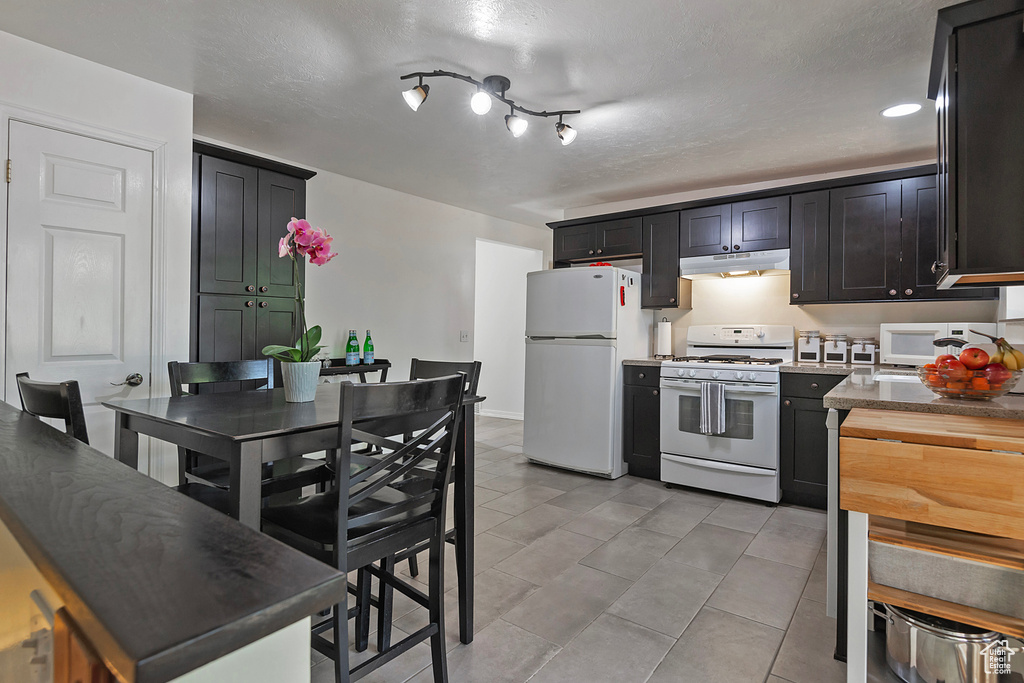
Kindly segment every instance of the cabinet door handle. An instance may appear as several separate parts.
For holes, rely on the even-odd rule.
[[[255,304],[255,302],[250,300],[251,301],[246,301],[246,307],[253,307]]]
[[[670,303],[674,303],[676,302],[676,298],[670,298],[669,301]]]
[[[639,373],[638,376],[641,380],[642,379],[646,377],[645,373]]]
[[[267,301],[260,301],[259,303],[259,307],[264,308],[268,307],[268,305],[269,305]]]
[[[245,291],[250,292],[254,292],[255,290],[255,286],[253,285],[249,285],[245,287]]]
[[[656,388],[652,393],[653,396],[658,396],[659,394],[659,392]]]
[[[594,250],[589,250],[588,254],[591,255],[595,254],[594,253]]]
[[[788,407],[792,405],[791,400],[787,400],[789,399],[785,400],[784,399],[783,404]]]
[[[723,251],[729,251],[729,249],[728,245],[723,245],[722,247]]]
[[[602,249],[598,249],[597,252],[597,254],[602,254],[603,252],[603,250]]]
[[[909,296],[913,294],[913,289],[907,288],[904,292],[905,295]]]
[[[889,292],[890,296],[895,296],[898,294],[897,290],[893,289],[892,288]]]
[[[811,389],[817,389],[819,388],[819,384],[816,382],[814,382],[810,384]]]
[[[266,286],[262,286],[258,289],[261,293],[265,293],[268,291],[268,287]]]
[[[733,246],[734,250],[739,251],[741,247],[738,244]]]
[[[799,297],[799,293],[794,293],[796,292],[792,293],[792,298],[794,299],[798,299]]]

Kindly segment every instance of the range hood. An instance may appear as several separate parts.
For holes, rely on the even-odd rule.
[[[680,276],[707,274],[727,273],[733,271],[758,271],[779,269],[788,270],[790,266],[789,255],[789,248],[763,251],[727,253],[703,256],[685,257],[680,259]]]

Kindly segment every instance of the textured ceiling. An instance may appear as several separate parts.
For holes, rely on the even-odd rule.
[[[526,223],[562,218],[561,209],[709,187],[933,158],[936,128],[925,95],[936,10],[952,2],[939,0],[543,0],[361,0],[0,0],[0,30],[195,94],[194,133],[427,198]],[[502,105],[479,117],[469,110],[470,84],[450,79],[430,79],[430,98],[414,113],[402,102],[400,74],[435,69],[453,70],[479,79],[496,72],[512,79],[507,96],[529,109],[583,109],[583,114],[565,118],[580,134],[572,146],[560,146],[551,119],[531,119],[528,133],[516,140],[504,128]],[[926,105],[918,115],[892,120],[878,116],[882,108],[906,100]]]

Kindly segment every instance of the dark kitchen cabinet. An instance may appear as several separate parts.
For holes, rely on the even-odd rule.
[[[286,235],[289,219],[305,215],[305,181],[314,175],[309,171],[196,142],[193,167],[192,323],[190,359],[198,361],[225,361],[263,358],[260,349],[269,344],[293,345],[298,337],[295,300],[295,276],[291,260],[278,255],[278,241]],[[301,262],[298,276],[301,283],[303,274]]]
[[[640,217],[603,221],[554,229],[554,260],[563,262],[572,261],[592,261],[613,258],[640,257],[642,252],[642,230]]]
[[[844,375],[828,375],[789,373],[782,373],[780,417],[780,484],[783,502],[822,509],[827,508],[828,472],[828,435],[825,421],[828,411],[822,404],[823,396],[844,379]]]
[[[679,211],[643,217],[642,227],[643,235],[643,256],[641,282],[642,286],[641,301],[642,308],[676,308],[680,306],[679,247]]]
[[[834,301],[853,301],[898,299],[900,294],[899,284],[901,237],[901,181],[892,181],[847,187],[834,190],[830,192],[829,252],[829,300]]]
[[[657,366],[628,366],[623,366],[623,455],[630,475],[660,480],[660,404],[659,375],[661,369]]]
[[[790,266],[791,303],[820,303],[828,301],[829,289],[829,236],[828,232],[829,210],[829,191],[823,190],[793,195],[791,199]]]
[[[785,248],[789,246],[790,209],[789,196],[785,195],[729,204],[725,204],[680,211],[680,257],[710,255],[722,253],[755,251]]]
[[[1021,227],[1024,223],[1024,98],[1024,0],[984,0],[947,7],[939,11],[928,96],[936,100],[939,132],[939,246],[935,267],[940,280],[957,288],[980,284],[1021,284],[1024,280],[1024,243],[1021,239]]]

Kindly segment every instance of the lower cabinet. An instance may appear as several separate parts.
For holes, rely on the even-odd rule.
[[[196,360],[202,362],[227,361],[265,358],[260,349],[272,344],[291,346],[295,344],[297,324],[296,308],[294,300],[281,297],[246,297],[226,295],[199,295],[198,300],[198,351]],[[281,386],[280,370],[278,366],[275,385]]]
[[[780,476],[783,502],[822,509],[827,508],[828,470],[828,436],[825,421],[828,411],[823,405],[822,400],[825,394],[845,379],[845,375],[828,375],[789,373],[783,372],[781,377],[780,434]]]
[[[660,368],[656,366],[623,366],[623,455],[630,475],[660,480]]]

